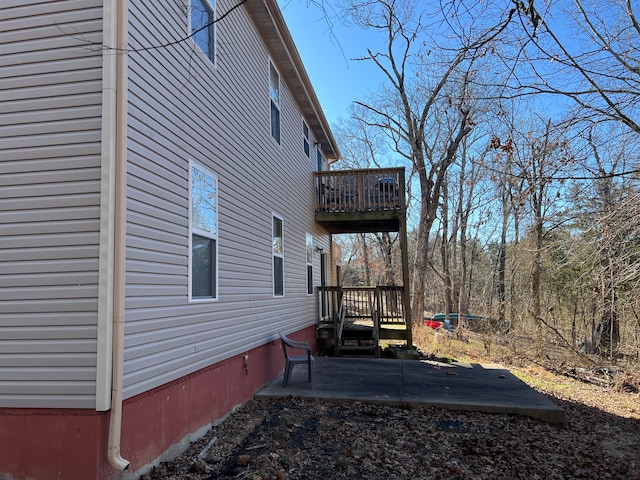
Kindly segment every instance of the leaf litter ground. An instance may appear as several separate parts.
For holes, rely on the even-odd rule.
[[[598,408],[551,396],[566,412],[567,424],[563,426],[553,425],[534,419],[518,416],[442,410],[428,407],[406,408],[363,403],[332,403],[294,398],[280,399],[254,399],[243,405],[175,460],[158,466],[140,480],[225,480],[238,479],[261,480],[331,480],[348,479],[369,480],[420,479],[611,479],[640,480],[640,420],[612,414]],[[606,392],[602,392],[602,401],[607,402]]]

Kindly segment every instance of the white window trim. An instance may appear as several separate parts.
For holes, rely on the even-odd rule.
[[[219,299],[219,235],[219,209],[220,185],[218,177],[209,169],[198,162],[190,159],[188,173],[188,241],[188,302],[193,303],[202,303],[217,302]],[[216,181],[216,191],[218,196],[216,233],[213,237],[210,232],[203,232],[202,230],[192,227],[192,167],[204,172]],[[199,297],[193,298],[192,293],[192,252],[193,247],[192,242],[194,233],[209,238],[214,238],[216,243],[215,260],[215,286],[214,297]]]
[[[203,51],[197,43],[192,31],[192,17],[191,0],[188,0],[188,11],[189,9],[188,18],[187,33],[194,45],[194,50],[207,59],[212,66],[217,67],[217,25],[214,23],[213,27],[214,33],[212,58]],[[202,0],[209,5],[212,11],[212,16],[214,20],[217,19],[217,1],[212,4],[211,0]]]
[[[305,273],[305,289],[307,293],[307,296],[312,296],[315,285],[314,278],[313,259],[315,251],[313,235],[309,233],[306,233],[305,238],[305,266],[306,264]],[[308,277],[309,273],[308,267],[311,267],[311,280],[312,290],[310,293],[308,289],[309,281]],[[309,252],[309,248],[312,250]],[[311,258],[308,258],[310,254]]]
[[[309,158],[310,158],[311,152],[311,148],[310,129],[308,124],[304,118],[303,117],[302,123],[303,121],[303,153]],[[306,136],[304,133],[305,126],[307,131]],[[306,144],[307,150],[306,152],[304,148]]]
[[[271,243],[272,247],[271,254],[272,280],[272,294],[274,298],[282,298],[286,295],[285,286],[284,260],[285,258],[285,229],[284,220],[282,216],[272,211],[271,222]],[[282,245],[281,247],[282,253],[278,253],[274,250],[273,245],[273,219],[275,218],[279,219],[281,223],[282,229],[281,236],[282,234]],[[275,269],[274,260],[275,256],[282,259],[282,295],[276,295],[275,290]]]

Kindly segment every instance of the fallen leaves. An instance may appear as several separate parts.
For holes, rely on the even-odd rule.
[[[186,479],[195,480],[321,480],[488,479],[536,478],[545,479],[640,479],[640,421],[612,415],[597,409],[555,398],[567,412],[568,425],[562,427],[523,417],[442,410],[431,408],[404,408],[355,402],[338,404],[289,398],[285,399],[256,399],[247,403],[174,461],[158,467],[142,480]],[[194,468],[194,458],[203,462]]]

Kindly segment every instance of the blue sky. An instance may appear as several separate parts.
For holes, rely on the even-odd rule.
[[[384,48],[384,39],[376,36],[376,32],[344,25],[340,20],[339,14],[331,8],[336,0],[277,0],[284,17],[330,125],[335,126],[339,119],[348,117],[350,104],[356,99],[365,100],[369,91],[377,90],[379,85],[385,81],[382,72],[370,61],[357,61],[353,58],[365,56],[369,46],[374,50]],[[557,30],[567,45],[572,45],[571,37],[565,38],[572,30],[558,25]],[[552,105],[556,107],[569,102],[554,96]],[[564,22],[563,18],[554,19],[550,17],[546,20],[553,22]],[[324,4],[326,11],[325,13],[318,4]]]
[[[366,54],[367,46],[374,45],[377,40],[373,34],[361,29],[346,27],[333,18],[331,26],[320,8],[307,0],[277,0],[281,10],[330,125],[334,126],[340,117],[345,118],[349,115],[348,109],[353,100],[366,98],[368,91],[376,89],[383,79],[379,69],[371,62],[351,60]],[[336,12],[329,12],[330,16],[334,17]]]

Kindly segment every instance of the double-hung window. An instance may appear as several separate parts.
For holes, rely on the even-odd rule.
[[[217,253],[218,249],[218,180],[211,172],[195,163],[191,163],[189,188],[190,200],[189,218],[190,222],[190,274],[189,278],[190,298],[194,300],[217,299],[218,291]]]
[[[273,138],[280,144],[280,130],[281,132],[280,123],[281,125],[280,116],[280,77],[273,64],[270,61],[270,104],[271,126],[271,133]]]
[[[273,269],[273,296],[284,296],[284,271],[283,267],[284,259],[283,236],[283,219],[274,214],[272,217],[272,229]]]
[[[313,255],[314,251],[313,242],[313,236],[309,234],[306,234],[306,262],[307,284],[307,294],[311,296],[314,292],[313,277]]]
[[[322,153],[322,151],[320,147],[320,144],[318,144],[317,149],[317,170],[320,171],[325,171],[326,169],[324,157]]]
[[[191,0],[190,7],[190,33],[195,42],[198,46],[213,63],[215,63],[215,0]]]

